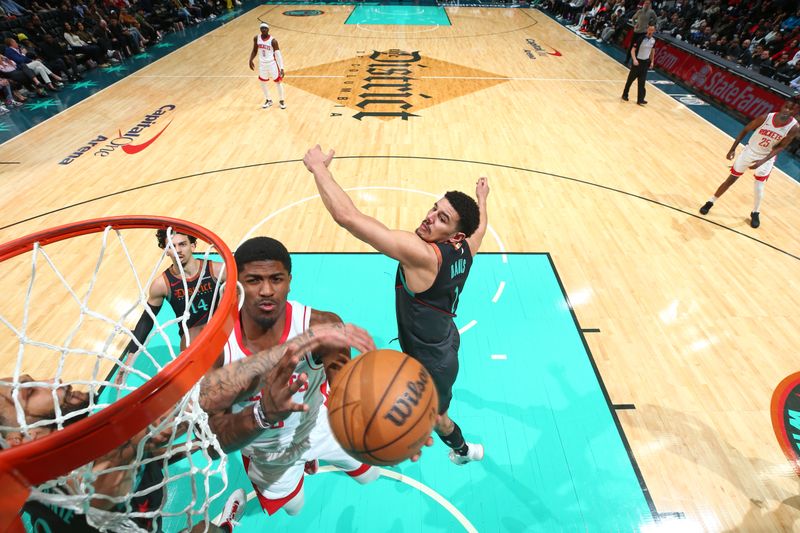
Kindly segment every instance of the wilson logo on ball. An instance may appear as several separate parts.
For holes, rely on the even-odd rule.
[[[419,361],[404,353],[385,349],[365,353],[353,359],[341,368],[332,382],[330,395],[328,399],[328,417],[332,433],[345,452],[363,463],[380,466],[395,465],[419,453],[433,430],[438,410],[438,394],[432,377]]]
[[[429,379],[429,374],[422,368],[419,373],[419,379],[416,381],[408,381],[406,385],[406,390],[401,397],[397,399],[391,408],[383,417],[390,421],[398,427],[404,425],[408,418],[413,413],[413,407],[417,406],[428,385]]]

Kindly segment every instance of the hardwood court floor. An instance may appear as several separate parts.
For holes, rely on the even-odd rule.
[[[715,531],[791,530],[800,517],[797,480],[777,445],[769,421],[769,398],[780,379],[796,370],[798,287],[800,276],[798,184],[778,170],[770,178],[759,230],[748,227],[752,196],[751,177],[744,177],[704,219],[696,211],[727,174],[729,137],[651,85],[646,109],[619,100],[626,70],[536,10],[447,8],[453,26],[415,27],[344,25],[353,6],[325,6],[320,17],[289,17],[282,13],[298,6],[264,6],[228,24],[2,146],[3,160],[21,163],[0,169],[0,240],[58,224],[102,215],[159,214],[189,219],[215,230],[233,247],[251,230],[279,238],[293,251],[368,251],[330,221],[300,160],[306,149],[318,142],[337,151],[333,172],[364,209],[392,226],[414,228],[431,201],[413,190],[437,194],[451,187],[472,192],[477,176],[491,177],[490,222],[497,237],[486,238],[485,251],[550,252],[581,326],[601,331],[584,335],[613,404],[635,404],[635,409],[616,412],[657,511],[686,515],[678,527]],[[284,53],[288,110],[260,110],[263,98],[246,61],[259,18],[269,21]],[[118,147],[102,156],[104,141],[62,166],[58,163],[100,135],[112,140],[161,108],[164,112],[130,144],[144,143],[169,124],[153,144],[131,156]],[[388,72],[368,65],[408,59],[409,80],[394,80],[406,94],[406,109],[365,78]],[[157,258],[154,242],[134,248],[136,256]],[[361,112],[414,114],[407,117],[354,116]],[[8,375],[14,360],[6,357],[1,371]]]

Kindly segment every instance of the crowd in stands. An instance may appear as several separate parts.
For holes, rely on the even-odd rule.
[[[796,91],[800,90],[800,7],[796,0],[652,0],[652,6],[656,14],[656,30],[674,37],[787,85]],[[628,30],[628,23],[640,7],[641,0],[534,0],[534,4],[547,10],[567,24],[577,26],[580,31],[606,42],[619,42]]]
[[[216,16],[231,5],[225,0],[61,0],[60,5],[53,0],[0,0],[0,95],[0,114],[9,113],[11,108],[18,107],[29,98],[44,97],[50,92],[59,92],[66,83],[79,81],[88,70],[110,66],[138,53],[144,52],[147,47],[160,41],[165,33],[172,31],[182,31],[185,27]]]

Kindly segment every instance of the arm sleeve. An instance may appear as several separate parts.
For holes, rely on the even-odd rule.
[[[284,64],[283,62],[281,50],[276,50],[275,53],[276,62],[279,68],[280,69],[284,69]]]
[[[138,345],[143,345],[154,324],[154,321],[150,313],[145,308],[133,331],[133,335],[135,340],[131,340],[125,349],[125,353],[130,353],[138,351]],[[153,306],[146,304],[150,309],[153,316],[157,315],[162,306]]]

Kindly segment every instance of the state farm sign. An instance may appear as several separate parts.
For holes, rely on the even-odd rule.
[[[750,118],[754,118],[779,108],[785,102],[782,97],[754,84],[748,80],[723,69],[666,42],[659,40],[655,52],[655,66],[678,78],[698,92]]]

